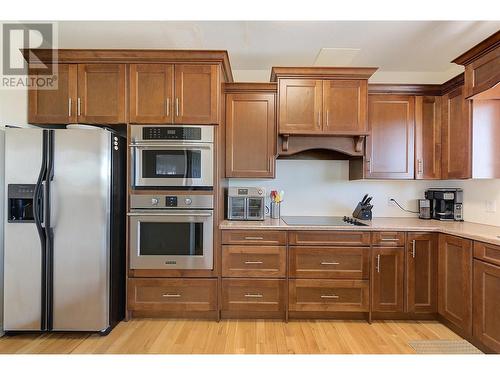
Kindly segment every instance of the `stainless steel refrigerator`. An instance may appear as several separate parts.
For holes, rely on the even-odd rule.
[[[124,316],[125,298],[125,139],[109,130],[98,129],[7,129],[5,137],[5,197],[4,331],[94,331],[106,333]]]

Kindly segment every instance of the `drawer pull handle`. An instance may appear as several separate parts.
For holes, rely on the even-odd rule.
[[[247,236],[246,235],[245,240],[261,240],[265,239],[263,237],[253,236]]]
[[[321,295],[320,297],[323,299],[337,299],[340,297],[337,295]]]
[[[380,241],[396,241],[399,239],[395,238],[380,238]]]
[[[263,264],[263,262],[261,261],[245,261],[244,264]]]
[[[161,295],[166,298],[176,298],[181,297],[181,294],[173,294],[168,293]]]
[[[245,294],[245,297],[250,298],[263,298],[263,295],[261,294]]]
[[[329,262],[323,261],[319,264],[324,265],[338,265],[341,263],[335,262]]]

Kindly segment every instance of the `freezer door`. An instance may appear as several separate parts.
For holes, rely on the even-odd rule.
[[[30,222],[19,222],[9,223],[4,219],[4,329],[8,331],[29,330],[41,330],[41,291],[42,265],[41,242],[35,224]],[[39,129],[6,129],[5,140],[5,192],[9,184],[36,184],[41,167],[42,159],[42,143],[43,131]],[[7,217],[8,211],[8,197],[5,193],[4,203],[4,216]]]
[[[53,229],[53,330],[74,331],[102,331],[109,327],[109,261],[111,154],[111,133],[104,130],[71,130],[55,130],[54,141],[54,150],[53,179],[50,184],[50,225]]]

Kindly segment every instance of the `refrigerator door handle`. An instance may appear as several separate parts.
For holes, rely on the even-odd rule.
[[[51,216],[52,216],[52,196],[51,192],[53,184],[54,170],[54,141],[55,137],[54,130],[48,130],[47,153],[47,166],[45,190],[46,196],[45,200],[46,206],[44,212],[46,240],[46,275],[45,279],[46,297],[47,330],[52,330],[53,326],[53,283],[54,275],[54,239]]]

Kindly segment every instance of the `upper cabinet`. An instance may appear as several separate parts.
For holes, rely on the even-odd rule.
[[[360,134],[367,132],[367,80],[323,80],[323,130],[325,133]]]
[[[471,178],[472,142],[471,115],[470,106],[470,101],[464,99],[464,88],[461,86],[442,96],[442,151],[441,155],[442,161],[442,179],[462,179]]]
[[[131,123],[146,123],[153,124],[172,123],[174,116],[173,104],[174,92],[174,66],[171,64],[130,64],[130,111],[129,115]]]
[[[314,134],[322,132],[322,80],[291,79],[279,79],[279,132],[282,134]]]
[[[216,65],[204,65],[176,64],[174,69],[175,71],[175,106],[174,123],[181,124],[218,124],[219,83],[218,68]]]
[[[278,81],[279,133],[285,135],[366,135],[368,131],[367,122],[367,80],[375,72],[375,68],[288,68],[276,67],[272,69],[271,81]]]
[[[442,123],[441,122],[441,96],[417,96],[415,99],[415,179],[441,179],[441,151],[442,147],[441,134]]]
[[[125,109],[126,93],[126,82],[125,64],[78,64],[78,88],[77,109],[78,121],[83,123],[100,124],[118,124],[126,122],[126,113]]]
[[[28,122],[35,124],[60,124],[73,123],[77,122],[76,101],[77,103],[77,65],[73,64],[58,64],[58,71],[57,89],[30,89],[28,92]],[[32,77],[36,77],[40,72],[36,69],[30,69],[29,74]]]
[[[275,111],[276,85],[267,83],[251,83],[247,84],[225,84],[226,98],[226,177],[274,178],[276,147],[276,118]]]
[[[130,68],[130,123],[214,124],[218,123],[219,99],[219,69],[217,65],[175,64],[132,64]]]
[[[28,97],[29,102],[28,109],[28,122],[36,124],[65,124],[78,122],[92,124],[115,124],[126,123],[125,109],[126,103],[125,85],[126,77],[125,64],[58,64],[58,86],[56,90],[44,89],[35,89],[29,90]],[[30,75],[37,75],[37,69],[30,69]]]
[[[369,117],[368,121],[370,133],[366,142],[365,177],[377,179],[414,179],[414,128],[415,106],[415,97],[407,95],[392,95],[380,94],[378,95],[369,95],[368,109]]]

